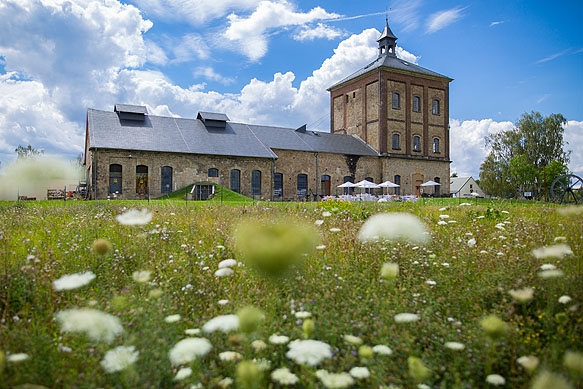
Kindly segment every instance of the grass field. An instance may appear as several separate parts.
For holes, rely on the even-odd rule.
[[[389,387],[412,388],[575,388],[583,386],[583,212],[579,209],[546,204],[432,199],[415,203],[352,203],[336,201],[312,203],[229,202],[226,193],[223,201],[197,202],[178,200],[87,202],[67,201],[1,202],[0,210],[0,388],[32,384],[52,388],[274,388]],[[378,241],[358,235],[365,224],[386,238]],[[386,212],[388,220],[374,226],[371,216]],[[129,210],[147,210],[131,219]],[[401,218],[404,214],[416,216],[409,221]]]

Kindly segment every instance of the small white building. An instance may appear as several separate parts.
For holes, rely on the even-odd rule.
[[[465,198],[478,197],[485,197],[484,193],[475,180],[471,177],[450,177],[450,193],[451,197]]]

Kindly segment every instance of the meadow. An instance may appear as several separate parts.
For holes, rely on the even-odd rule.
[[[583,386],[583,208],[537,203],[437,199],[414,203],[355,203],[336,201],[312,203],[140,201],[60,201],[0,202],[0,387],[95,388],[479,388],[575,388]],[[383,214],[387,219],[373,221],[376,214]]]

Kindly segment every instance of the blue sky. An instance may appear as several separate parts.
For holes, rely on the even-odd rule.
[[[309,129],[329,131],[329,97],[326,88],[373,60],[377,52],[376,40],[384,26],[387,10],[390,27],[398,38],[398,55],[454,79],[450,88],[450,111],[452,171],[478,178],[479,166],[487,154],[483,136],[511,128],[524,112],[562,113],[569,121],[564,134],[572,152],[570,169],[583,175],[583,15],[583,2],[562,1],[552,4],[541,1],[444,1],[414,0],[380,1],[173,0],[0,0],[0,160],[4,167],[15,159],[14,148],[26,144],[72,160],[83,151],[86,108],[111,110],[116,103],[145,104],[151,114],[195,117],[198,111],[223,112],[235,121],[294,127],[307,123]]]

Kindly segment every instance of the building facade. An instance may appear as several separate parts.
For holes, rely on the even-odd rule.
[[[387,23],[379,41],[379,55],[375,61],[330,88],[331,122],[330,132],[307,131],[305,126],[298,128],[273,127],[231,122],[225,114],[200,112],[195,119],[154,116],[148,114],[146,107],[132,105],[116,104],[113,111],[87,109],[85,161],[89,197],[95,199],[117,197],[127,199],[140,199],[160,196],[197,182],[213,182],[250,197],[267,200],[314,200],[325,196],[345,193],[337,186],[347,181],[355,182],[365,179],[378,183],[389,180],[399,184],[398,194],[421,194],[421,183],[430,180],[442,183],[435,194],[449,194],[449,78],[397,58],[395,52],[396,40]]]

